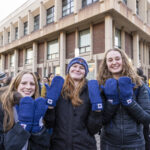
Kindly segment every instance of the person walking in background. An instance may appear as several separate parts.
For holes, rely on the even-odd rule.
[[[35,74],[29,71],[22,71],[14,78],[9,87],[7,91],[1,96],[0,103],[0,149],[3,150],[46,150],[49,148],[49,144],[50,136],[43,122],[43,118],[48,107],[46,104],[46,100],[42,98],[39,97],[39,92],[37,80]]]
[[[88,66],[86,60],[81,57],[75,57],[69,62],[67,69],[67,74],[65,80],[63,84],[63,79],[59,79],[60,77],[55,76],[50,87],[46,86],[47,90],[47,96],[49,103],[50,108],[54,110],[53,113],[47,111],[45,118],[45,122],[52,124],[51,116],[55,116],[53,122],[53,133],[51,139],[51,145],[50,149],[53,150],[96,150],[96,142],[94,134],[98,132],[101,127],[102,119],[101,117],[102,103],[100,96],[99,86],[97,81],[97,87],[95,81],[89,82],[86,79],[87,74],[89,70],[88,71]],[[61,92],[60,96],[58,96],[54,101],[53,95],[59,93]],[[88,85],[94,87],[93,91],[91,91],[92,88],[88,89]],[[93,95],[95,91],[98,97],[96,99]],[[60,85],[63,89],[61,91]],[[57,77],[59,80],[56,81]],[[58,89],[60,89],[59,91],[58,93]]]
[[[6,79],[7,78],[7,74],[3,72],[0,72],[0,87],[3,87]]]
[[[41,94],[41,85],[42,87],[41,82],[41,78],[38,72],[34,72],[35,75],[37,79],[39,91],[40,96]]]
[[[45,85],[43,83],[43,86],[41,92],[41,97],[45,98],[46,97],[46,93],[47,93]],[[53,73],[49,73],[48,76],[48,85],[50,86],[53,78],[54,76],[54,74]]]
[[[141,79],[137,74],[124,51],[115,48],[107,51],[101,64],[99,68],[98,76],[98,80],[106,98],[104,102],[103,121],[103,126],[101,132],[101,150],[145,150],[145,142],[143,132],[143,124],[150,122],[150,104],[148,92],[144,84]],[[139,89],[136,97],[133,90]]]

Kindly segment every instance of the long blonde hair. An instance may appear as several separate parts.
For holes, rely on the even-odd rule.
[[[36,77],[31,71],[22,71],[20,72],[19,72],[17,76],[13,79],[9,86],[7,91],[6,91],[2,94],[1,99],[2,107],[4,111],[4,119],[3,123],[4,131],[8,131],[9,130],[13,127],[14,123],[14,116],[13,107],[16,103],[14,97],[14,92],[16,92],[23,76],[25,74],[31,74],[33,76],[35,83],[35,92],[33,96],[33,98],[37,98],[39,95],[38,85]]]
[[[142,85],[142,81],[140,77],[137,74],[131,62],[130,62],[128,57],[124,51],[116,48],[112,49],[111,49],[106,52],[104,58],[101,63],[99,67],[98,75],[97,76],[97,80],[98,80],[100,85],[104,85],[106,80],[109,78],[113,78],[112,74],[108,69],[106,61],[107,55],[110,51],[116,51],[120,53],[121,54],[123,67],[121,68],[123,68],[121,74],[121,76],[127,76],[131,78],[132,82],[136,84],[136,87]]]
[[[86,82],[86,79],[84,78],[80,81],[77,87],[75,87],[75,85],[72,79],[69,74],[67,74],[64,85],[63,84],[62,94],[65,99],[67,99],[71,100],[73,106],[78,106],[82,104],[84,102],[80,99],[79,95],[80,97],[80,93],[82,89]]]

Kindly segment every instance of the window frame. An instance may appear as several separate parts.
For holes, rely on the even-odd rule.
[[[54,22],[54,6],[51,7],[46,10],[46,23],[49,24],[53,22]]]
[[[117,28],[115,28],[115,35],[114,35],[114,47],[117,48],[121,49],[121,30]],[[118,45],[116,44],[116,38],[119,38],[117,39],[118,41],[117,41],[118,42]],[[119,33],[119,34],[118,33]],[[119,35],[119,36],[118,36]]]
[[[25,64],[32,64],[33,56],[33,50],[32,48],[28,48],[27,50],[26,48],[25,59]],[[32,51],[32,54],[29,53]],[[28,56],[31,55],[32,55],[32,56]],[[28,57],[29,57],[29,58],[28,59]]]
[[[24,36],[28,34],[28,21],[27,21],[25,22],[24,23]]]
[[[10,57],[10,67],[14,67],[15,63],[15,61],[14,54],[11,54]]]
[[[96,2],[100,0],[90,0],[90,3],[89,1],[88,3],[89,0],[82,0],[82,8],[83,8]]]
[[[50,60],[59,58],[59,43],[57,39],[56,40],[50,41],[47,43],[47,60]],[[58,51],[54,53],[49,49],[51,45],[54,45],[52,44],[57,44],[56,47],[57,45],[57,50],[54,51]]]
[[[91,35],[90,37],[91,32],[90,34],[90,29],[86,29],[79,32],[79,54],[86,53],[86,52],[90,52],[91,50],[91,37],[90,39]],[[81,39],[82,41],[81,36],[90,36],[89,37],[89,40],[86,46],[86,43],[84,46],[84,43],[82,47],[81,41],[82,43]],[[85,38],[82,40],[86,39],[85,40],[87,43],[87,39],[88,37],[82,37]],[[87,35],[86,33],[87,31]],[[85,33],[84,34],[84,32],[85,32]],[[83,35],[81,35],[81,34],[82,34]],[[89,50],[88,51],[88,49],[89,49]],[[83,50],[85,51],[82,51]]]
[[[62,0],[62,17],[64,17],[68,15],[73,13],[74,11],[74,0]]]
[[[18,27],[15,27],[15,40],[19,39],[18,38]]]
[[[40,19],[40,15],[39,14],[35,16],[34,17],[34,31],[39,30]]]

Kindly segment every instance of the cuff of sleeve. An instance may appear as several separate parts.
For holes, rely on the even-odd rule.
[[[92,111],[100,110],[104,110],[103,109],[102,103],[94,103],[96,104],[92,104]]]
[[[48,106],[56,106],[56,101],[51,99],[47,99],[47,102]]]

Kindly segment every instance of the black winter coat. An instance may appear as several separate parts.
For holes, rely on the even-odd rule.
[[[83,102],[84,103],[77,107],[74,107],[69,99],[64,99],[61,95],[57,102],[56,107],[54,111],[50,110],[46,115],[45,117],[45,121],[51,125],[52,124],[53,124],[53,133],[51,139],[51,150],[96,150],[96,141],[94,135],[95,134],[100,130],[102,122],[101,113],[102,112],[93,112],[91,109],[91,105],[88,94],[88,89],[87,85],[85,85],[82,90],[80,94],[80,100],[81,98]],[[54,116],[55,114],[55,122],[52,123],[51,118]]]
[[[145,86],[143,84],[139,89],[137,98],[134,95],[134,102],[127,106],[122,106],[121,104],[117,105],[113,105],[106,101],[104,106],[103,123],[104,125],[101,132],[101,143],[106,143],[109,145],[113,145],[120,148],[136,148],[142,146],[144,147],[145,142],[143,134],[143,124],[148,123],[150,123],[150,104],[148,92]]]
[[[23,148],[27,141],[29,142],[28,145],[28,150],[48,150],[49,147],[50,135],[47,131],[48,130],[44,129],[39,133],[35,134],[31,134],[25,130],[17,123],[15,123],[12,129],[11,129],[6,133],[3,132],[3,119],[4,115],[3,114],[2,106],[0,103],[0,150],[21,150]]]

